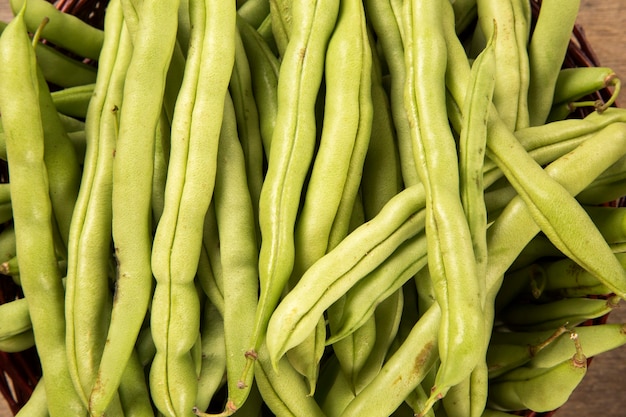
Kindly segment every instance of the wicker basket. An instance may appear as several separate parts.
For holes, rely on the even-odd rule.
[[[41,375],[39,360],[35,347],[22,352],[14,353],[0,352],[0,392],[15,415],[29,398]],[[74,15],[96,27],[102,29],[107,0],[59,0],[54,4],[58,9]],[[599,61],[587,39],[582,26],[576,25],[573,32],[568,51],[563,67],[600,66]],[[23,297],[20,287],[9,277],[0,276],[0,304],[8,302]],[[608,89],[604,89],[586,99],[607,101],[613,92]],[[540,413],[531,411],[517,412],[519,416],[534,417],[548,417],[553,415],[556,410],[550,412]],[[8,172],[5,160],[0,162],[0,182],[8,182]],[[587,108],[579,108],[569,117],[582,118],[594,110]],[[537,16],[542,0],[531,0],[533,12],[533,19]],[[581,325],[588,325],[605,323],[609,315],[589,321]],[[623,198],[610,204],[616,206],[626,206]],[[7,226],[3,224],[0,229]]]

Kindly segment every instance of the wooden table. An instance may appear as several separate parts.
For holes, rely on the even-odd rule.
[[[626,347],[595,357],[587,376],[567,404],[556,413],[556,417],[600,416],[605,417],[623,417],[626,413],[626,397],[623,392],[626,387]],[[613,68],[619,76],[626,80],[626,0],[582,0],[579,21],[583,25],[586,34],[599,58],[602,65]],[[626,304],[620,308],[610,315],[610,321],[626,323]],[[9,0],[0,0],[0,20],[10,20]],[[12,416],[0,398],[0,417]],[[626,105],[626,87],[619,100]]]

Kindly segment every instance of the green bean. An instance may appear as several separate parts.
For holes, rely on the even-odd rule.
[[[594,276],[569,259],[565,258],[554,262],[545,262],[540,264],[544,271],[545,275],[545,286],[544,291],[548,293],[568,294],[570,296],[577,292],[594,291],[584,295],[590,295],[595,293],[595,291],[601,291],[598,295],[605,294],[612,292]],[[622,265],[626,265],[626,256],[623,254],[615,254]]]
[[[0,262],[6,261],[16,256],[16,241],[15,230],[12,224],[8,223],[3,226],[0,232]]]
[[[302,189],[313,154],[316,138],[314,109],[322,76],[326,46],[337,17],[339,3],[320,0],[312,3],[294,2],[292,6],[293,19],[302,23],[293,28],[290,41],[281,64],[281,76],[278,81],[278,110],[266,175],[260,197],[259,219],[262,238],[259,259],[260,296],[256,317],[255,331],[251,341],[249,363],[255,355],[254,351],[262,341],[270,317],[292,272],[294,260],[293,232]],[[302,56],[301,51],[306,49],[306,54]]]
[[[247,182],[251,195],[255,219],[258,218],[258,208],[263,179],[263,166],[264,160],[263,147],[260,130],[259,115],[256,102],[252,91],[251,70],[239,31],[236,31],[235,42],[235,59],[229,89],[235,109],[238,135],[244,153],[245,161]],[[254,228],[258,229],[258,225]]]
[[[119,391],[120,400],[125,417],[149,417],[154,415],[144,374],[144,370],[137,351],[133,351],[120,382]]]
[[[508,411],[528,409],[538,412],[542,412],[554,410],[564,404],[585,375],[587,370],[587,360],[576,334],[572,333],[572,338],[575,344],[575,354],[564,361],[552,367],[546,368],[531,368],[521,367],[508,372],[496,379],[490,384],[489,401],[489,406],[501,410]]]
[[[356,386],[359,382],[358,376],[360,372],[372,351],[377,337],[376,330],[377,330],[374,316],[370,315],[362,324],[349,335],[333,342],[332,345],[333,350],[338,360],[340,368],[346,377],[353,392],[357,392]],[[330,315],[334,307],[330,307],[328,315],[329,318],[328,323],[332,337],[335,329],[335,319],[336,315]],[[338,305],[336,302],[335,307]]]
[[[165,203],[165,189],[167,174],[168,155],[165,154],[171,139],[171,127],[165,110],[163,110],[158,123],[155,138],[154,167],[153,172],[151,200],[151,214],[153,227],[154,232],[162,215]]]
[[[251,27],[257,28],[262,22],[270,13],[270,2],[267,0],[251,0],[245,2],[242,6],[238,8],[237,12],[239,17],[243,18]]]
[[[202,362],[200,375],[198,379],[198,393],[196,398],[195,405],[199,410],[207,410],[211,400],[221,385],[224,378],[224,374],[226,369],[226,351],[225,347],[223,319],[217,308],[208,301],[205,301],[201,324],[202,350]]]
[[[183,56],[186,59],[188,53],[189,41],[191,34],[191,25],[189,13],[189,0],[181,0],[179,5],[178,12],[178,19],[177,42]]]
[[[347,406],[341,416],[348,417],[367,415],[372,417],[381,416],[388,416],[399,407],[407,396],[424,378],[429,369],[434,365],[437,358],[437,335],[441,317],[441,311],[436,303],[418,321],[400,347],[389,357],[381,370],[377,375]]]
[[[7,203],[0,204],[0,222],[3,223],[7,222],[11,220],[13,216],[11,202]]]
[[[325,361],[320,373],[320,386],[315,395],[315,399],[327,417],[336,417],[340,416],[346,406],[355,396],[349,383],[345,375],[337,362],[337,357],[334,354]]]
[[[295,254],[292,280],[297,281],[303,272],[322,256],[334,247],[347,233],[349,219],[359,186],[363,164],[371,130],[372,113],[371,96],[371,53],[365,28],[364,12],[358,3],[350,0],[341,1],[336,25],[329,41],[326,55],[325,76],[326,92],[322,133],[309,178],[302,208],[296,223],[294,240]],[[354,68],[359,68],[360,73],[355,76]]]
[[[114,152],[116,146],[118,110],[122,107],[121,96],[131,51],[130,40],[123,28],[123,19],[118,2],[111,2],[105,25],[107,31],[100,62],[101,68],[86,120],[87,147],[81,182],[69,232],[68,265],[65,300],[65,314],[67,318],[66,339],[68,349],[69,367],[75,386],[78,387],[86,407],[96,379],[107,337],[112,299],[109,288],[114,262],[111,255],[111,195]]]
[[[63,13],[47,1],[41,0],[10,0],[11,8],[15,14],[26,4],[26,11],[24,17],[26,25],[29,31],[34,32],[39,26],[44,19],[48,18],[49,22],[45,26],[41,32],[41,36],[56,45],[75,53],[80,56],[97,60],[99,57],[104,37],[104,32],[82,21],[77,17],[67,13]]]
[[[224,302],[223,275],[220,256],[219,242],[219,238],[217,230],[217,221],[214,208],[214,203],[211,203],[205,217],[203,229],[203,240],[199,260],[197,274],[198,280],[206,296],[210,299],[212,304],[219,312],[223,318],[225,305]]]
[[[226,372],[228,384],[228,398],[226,409],[222,415],[231,415],[243,405],[250,391],[253,374],[249,374],[248,380],[240,381],[239,378],[246,364],[245,353],[253,330],[258,289],[258,249],[255,230],[255,216],[251,192],[249,190],[246,175],[246,163],[243,150],[237,135],[237,125],[233,103],[227,95],[220,137],[215,182],[214,200],[220,243],[220,252],[223,271],[224,299],[224,329],[226,348]]]
[[[415,126],[412,130],[415,157],[420,178],[425,185],[426,195],[426,235],[428,242],[428,265],[438,303],[441,307],[442,319],[439,334],[439,350],[441,361],[435,384],[425,410],[431,407],[437,399],[443,397],[449,388],[467,377],[480,359],[485,332],[476,262],[468,225],[459,196],[459,177],[456,144],[446,115],[445,74],[447,64],[445,35],[443,25],[444,7],[451,5],[425,1],[413,5],[405,2],[406,32],[412,43],[406,48],[407,62],[407,98],[405,105],[410,118],[416,113]],[[437,52],[424,54],[425,50]],[[440,93],[432,94],[433,89]]]
[[[376,328],[376,337],[374,344],[368,357],[358,373],[358,378],[354,384],[356,393],[360,392],[380,371],[388,354],[390,346],[397,333],[403,308],[404,298],[402,289],[399,289],[380,303],[374,313],[374,317]]]
[[[496,28],[494,28],[492,35],[485,49],[475,60],[472,67],[471,78],[463,108],[464,119],[460,130],[459,147],[459,166],[460,190],[462,206],[468,223],[476,264],[477,274],[480,278],[485,275],[487,262],[486,230],[487,226],[487,208],[485,203],[483,173],[487,135],[487,124],[488,110],[493,98],[494,91],[496,84],[495,70],[496,62]],[[484,280],[478,280],[480,292],[481,303],[485,303],[485,284]]]
[[[269,156],[270,148],[270,143],[274,128],[277,109],[277,89],[279,66],[278,60],[274,55],[267,44],[255,29],[238,17],[237,23],[240,35],[243,42],[250,67],[251,78],[253,93],[255,99],[257,103],[257,108],[259,115],[259,126],[265,154]]]
[[[119,117],[119,129],[113,165],[112,210],[112,233],[118,265],[115,297],[106,345],[103,352],[97,379],[90,397],[90,411],[96,415],[102,415],[111,397],[115,392],[146,314],[152,287],[152,273],[150,265],[150,257],[152,241],[152,228],[150,213],[155,134],[162,109],[166,77],[163,69],[168,68],[175,42],[178,2],[166,2],[144,1],[141,6],[141,19],[136,33],[130,33],[133,43],[132,55],[127,71],[122,101],[124,105]]]
[[[560,70],[556,81],[552,107],[559,104],[572,102],[614,84],[619,81],[616,74],[611,68],[605,67],[578,67],[574,68],[565,68]]]
[[[37,74],[40,109],[44,131],[44,160],[47,170],[54,223],[60,237],[58,248],[63,258],[67,258],[67,251],[71,219],[79,189],[81,173],[78,159],[68,135],[59,117],[49,90],[41,71],[37,70]]]
[[[32,330],[28,330],[21,333],[16,334],[10,337],[0,340],[0,351],[5,352],[13,353],[14,352],[21,352],[31,348],[35,346],[34,334]]]
[[[404,47],[402,39],[401,29],[393,11],[393,6],[390,1],[378,1],[366,0],[365,4],[369,19],[381,43],[386,62],[391,74],[391,82],[390,101],[392,117],[398,138],[398,147],[401,164],[402,176],[406,187],[420,182],[413,156],[413,146],[410,131],[409,123],[404,110],[404,88],[406,76],[406,71],[404,59]]]
[[[52,84],[63,88],[79,86],[94,83],[96,79],[96,67],[82,62],[72,58],[49,45],[39,43],[35,51],[38,64],[41,69],[45,79]],[[6,23],[0,21],[0,33],[5,29]]]
[[[95,84],[89,84],[66,88],[52,92],[51,95],[54,105],[57,111],[65,115],[77,118],[85,118],[87,114],[88,106],[93,94]]]
[[[457,0],[452,3],[454,9],[455,23],[456,32],[460,35],[463,32],[476,20],[477,16],[477,0]]]
[[[301,417],[324,417],[325,415],[313,397],[309,395],[309,390],[307,385],[298,372],[290,366],[288,360],[285,356],[275,365],[269,360],[270,356],[265,349],[265,345],[263,344],[259,347],[258,358],[258,367],[255,367],[255,378],[260,392],[266,404],[275,415]]]
[[[599,324],[588,326],[580,326],[574,329],[587,357],[594,357],[601,354],[620,347],[626,344],[626,328],[624,324],[620,323],[610,323],[606,324]],[[554,366],[572,356],[575,352],[575,346],[563,336],[562,336],[555,341],[547,346],[531,359],[527,366],[531,367],[542,368]]]
[[[140,361],[144,367],[148,365],[152,360],[156,351],[156,347],[154,346],[154,342],[152,338],[149,326],[144,326],[138,335],[135,347]]]
[[[350,289],[346,294],[342,316],[327,343],[332,344],[348,335],[360,327],[367,319],[373,315],[376,308],[379,304],[402,286],[427,264],[427,246],[425,234],[421,233],[406,241],[380,265]]]
[[[489,128],[489,135],[487,155],[498,164],[525,202],[534,220],[560,250],[598,275],[611,276],[613,282],[609,284],[616,289],[618,293],[626,294],[623,290],[626,283],[626,271],[618,263],[610,249],[580,205],[572,196],[577,186],[565,186],[552,178],[560,174],[555,172],[560,164],[556,164],[546,172],[535,162],[529,156],[499,118],[494,108],[490,113]],[[449,80],[448,87],[457,102],[461,101],[468,76],[468,65],[465,58],[461,59],[458,54],[450,57],[455,60],[455,67],[458,76]],[[603,149],[598,157],[604,157],[614,161],[615,154],[609,155],[609,150]],[[590,143],[597,143],[589,140],[576,149],[584,149]],[[606,128],[620,131],[620,126],[612,125]],[[580,233],[584,233],[588,238],[583,241],[579,239]],[[540,190],[535,186],[539,180],[543,185]],[[582,174],[592,176],[591,169]],[[587,157],[584,166],[588,168],[589,162]],[[552,203],[556,199],[560,202],[558,206]],[[572,223],[579,226],[575,229],[571,228]],[[619,132],[614,132],[616,136],[623,137]],[[590,245],[585,249],[581,248],[585,245]]]
[[[267,336],[268,349],[274,361],[279,358],[291,347],[295,346],[310,334],[324,311],[356,283],[379,265],[403,242],[415,235],[424,225],[424,211],[420,209],[424,201],[423,188],[419,185],[405,190],[392,199],[374,219],[355,230],[335,248],[310,267],[275,309],[268,325]]]
[[[28,303],[25,298],[21,298],[0,305],[0,316],[2,319],[0,322],[0,340],[3,340],[27,331],[32,329],[32,325],[29,313],[28,312]]]
[[[530,65],[530,81],[528,93],[528,105],[531,125],[539,125],[544,123],[550,111],[557,81],[567,49],[580,5],[580,0],[572,1],[552,1],[542,5],[535,27],[528,46],[528,57]]]
[[[606,300],[602,299],[580,298],[571,298],[547,302],[542,304],[512,305],[502,311],[500,317],[505,324],[516,329],[524,329],[547,330],[556,328],[563,323],[568,323],[571,325],[577,325],[587,320],[601,317],[609,313],[618,306],[619,298],[614,296]]]
[[[269,0],[270,12],[271,28],[279,54],[283,58],[292,33],[293,10],[294,6],[290,1],[284,0]]]
[[[326,321],[324,317],[320,317],[314,331],[303,341],[288,351],[286,355],[290,363],[296,371],[300,373],[306,379],[309,386],[310,395],[314,394],[317,387],[317,381],[319,374],[319,367],[322,357],[325,352],[326,340]]]
[[[521,197],[517,196],[513,199],[494,223],[488,228],[488,247],[500,248],[489,252],[489,264],[487,279],[488,285],[491,280],[498,280],[525,246],[539,230],[538,225],[530,226],[531,217],[529,213],[522,215],[528,209],[522,201]],[[553,163],[553,167],[561,165],[559,169],[553,171],[548,165],[547,172],[570,190],[571,194],[576,194],[610,165],[615,159],[617,150],[608,150],[603,140],[613,143],[615,138],[610,132],[603,132],[589,139],[569,154]],[[576,172],[575,174],[568,170],[584,161],[586,169],[584,173]],[[587,147],[597,147],[598,151],[595,155],[598,159],[593,161],[590,160],[591,151],[586,151]],[[606,128],[611,130],[620,128],[616,124]]]
[[[44,377],[42,376],[33,390],[28,400],[17,413],[15,417],[49,417],[50,415],[48,411]]]
[[[216,1],[190,3],[190,15],[192,30],[187,64],[172,123],[172,144],[165,193],[165,206],[155,234],[151,261],[156,283],[151,312],[151,327],[157,350],[150,372],[150,387],[158,409],[167,415],[191,415],[197,391],[194,365],[189,352],[196,341],[199,328],[199,302],[194,283],[203,235],[202,226],[214,191],[217,161],[217,152],[224,113],[224,103],[233,66],[235,51],[234,39],[236,11],[233,4]],[[200,74],[211,77],[212,83],[200,83]],[[175,318],[182,315],[190,318],[182,325]]]
[[[586,206],[585,209],[592,219],[607,241],[609,243],[617,243],[626,241],[626,208],[620,207],[587,206]]]
[[[523,342],[515,343],[511,342],[507,343],[491,343],[487,351],[486,362],[488,366],[489,378],[495,378],[513,369],[527,364],[541,351],[557,340],[564,333],[568,333],[568,329],[563,325],[554,330],[550,330],[541,334],[541,338],[526,336]],[[566,360],[565,356],[560,362]],[[532,332],[534,336],[538,332]]]
[[[389,99],[383,85],[381,64],[376,54],[372,54],[372,85],[371,89],[373,109],[371,138],[364,163],[361,185],[361,190],[364,209],[365,219],[370,220],[381,210],[384,205],[404,187],[403,182],[397,141]],[[374,45],[374,41],[370,39],[370,44]]]
[[[94,83],[96,79],[96,68],[93,66],[74,59],[46,44],[40,43],[35,50],[35,54],[37,57],[37,62],[46,80],[52,84],[64,88],[80,86]],[[0,22],[0,34],[8,24],[4,22]]]
[[[507,2],[484,0],[477,0],[477,7],[478,21],[482,32],[487,40],[491,38],[496,26],[498,35],[495,39],[495,52],[498,57],[498,70],[495,75],[495,87],[493,95],[493,102],[503,122],[509,129],[514,130],[529,126],[528,106],[525,100],[528,94],[529,70],[528,56],[526,52],[530,22],[530,4],[524,0]],[[521,4],[525,2],[525,8]]]
[[[68,370],[65,341],[64,290],[57,266],[52,228],[52,211],[44,159],[44,136],[37,92],[36,58],[28,33],[24,18],[25,9],[23,7],[0,36],[0,59],[7,64],[0,68],[0,108],[6,140],[8,157],[11,161],[11,182],[14,189],[25,189],[29,192],[12,194],[12,202],[16,239],[17,255],[25,261],[20,265],[22,290],[29,301],[29,310],[42,367],[46,375],[55,375],[53,383],[46,384],[48,404],[51,415],[85,415],[85,409],[73,386]],[[16,72],[15,68],[29,69]],[[12,100],[17,95],[21,100]]]

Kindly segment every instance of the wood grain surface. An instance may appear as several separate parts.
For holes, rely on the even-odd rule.
[[[578,417],[582,416],[623,417],[626,413],[626,397],[624,393],[626,386],[626,347],[594,357],[587,376],[572,396],[569,402],[555,413],[555,417]],[[626,0],[582,0],[579,21],[599,58],[602,65],[613,68],[619,76],[626,80]],[[609,321],[626,323],[626,306],[623,305],[610,315]],[[11,18],[9,0],[0,0],[0,20],[7,21]],[[0,397],[0,417],[8,417],[12,415]],[[626,90],[620,96],[620,103],[626,104]]]

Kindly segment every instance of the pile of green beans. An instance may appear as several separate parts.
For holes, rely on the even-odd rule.
[[[614,203],[626,194],[626,111],[614,105],[622,84],[613,70],[603,67],[562,68],[580,3],[576,0],[545,0],[537,17],[531,15],[535,0],[175,0],[108,0],[103,28],[95,28],[41,0],[11,0],[15,18],[0,25],[0,158],[8,165],[9,181],[0,185],[0,277],[21,287],[21,296],[0,306],[0,351],[19,352],[36,347],[43,375],[18,417],[191,417],[195,416],[390,417],[501,417],[554,410],[564,404],[586,374],[588,358],[626,345],[626,324],[603,324],[603,319],[626,298],[626,208]],[[606,102],[588,99],[602,89],[613,94]],[[579,108],[588,108],[585,117],[571,116]]]

